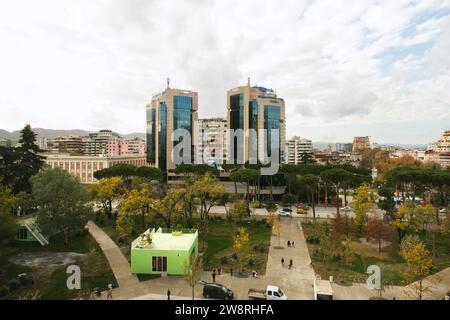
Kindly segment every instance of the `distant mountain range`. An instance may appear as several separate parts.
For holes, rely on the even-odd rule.
[[[37,135],[38,139],[39,138],[53,139],[62,136],[67,136],[71,135],[78,136],[84,136],[88,135],[89,131],[75,129],[71,130],[61,130],[38,128],[33,128],[33,130]],[[11,132],[1,129],[0,130],[0,140],[2,139],[16,141],[20,140],[20,130],[15,131]],[[145,133],[132,133],[128,134],[121,134],[124,138],[129,139],[133,139],[131,138],[138,137],[144,139],[145,137]]]
[[[61,130],[38,128],[33,128],[33,131],[37,134],[38,138],[53,139],[62,136],[67,136],[71,135],[80,136],[84,136],[88,135],[89,131],[76,129],[70,130]],[[412,144],[390,143],[379,143],[380,145],[385,146],[392,146],[405,149],[424,149],[428,146],[425,144]],[[18,141],[20,138],[20,132],[19,130],[11,132],[1,129],[0,130],[0,140],[7,140]],[[316,149],[322,150],[326,149],[328,145],[334,146],[337,142],[326,142],[321,141],[317,142],[313,142],[313,147]],[[126,139],[131,139],[137,137],[145,139],[145,133],[131,133],[129,134],[120,134]],[[347,143],[352,143],[350,142],[344,142]]]

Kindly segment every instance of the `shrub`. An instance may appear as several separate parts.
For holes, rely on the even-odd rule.
[[[307,235],[306,241],[311,244],[319,244],[320,242],[320,238],[318,236],[314,235],[309,235],[308,237]]]
[[[9,288],[6,286],[1,286],[0,289],[0,300],[6,299],[10,292]]]
[[[258,244],[254,246],[253,249],[253,250],[257,252],[263,253],[267,250],[265,248],[262,244]]]
[[[228,256],[224,256],[220,258],[221,263],[223,264],[227,264],[229,259]]]
[[[248,267],[249,265],[250,267],[255,265],[255,260],[253,259],[249,259],[248,263]]]
[[[8,281],[8,283],[9,291],[12,292],[20,288],[20,284],[19,280],[15,279],[12,279]]]
[[[238,260],[238,256],[235,252],[234,254],[233,252],[232,257],[234,260]]]
[[[332,256],[332,261],[334,262],[338,262],[342,260],[342,255],[340,254],[336,254]]]

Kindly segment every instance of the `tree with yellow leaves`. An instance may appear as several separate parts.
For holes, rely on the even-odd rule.
[[[16,200],[12,193],[10,189],[3,187],[0,180],[0,239],[11,237],[15,233],[16,227],[14,216],[11,214],[12,209],[16,202]]]
[[[424,244],[418,240],[417,236],[408,236],[402,241],[401,248],[401,255],[406,262],[407,266],[404,270],[405,279],[409,282],[413,282],[408,287],[419,300],[422,300],[424,294],[430,290],[430,286],[435,283],[431,280],[428,286],[424,286],[424,278],[430,275],[433,264],[430,252],[426,249]]]
[[[112,177],[110,178],[104,178],[99,180],[98,183],[91,185],[89,188],[95,199],[101,202],[104,210],[107,214],[110,219],[112,216],[112,202],[121,196],[123,192],[123,185],[121,177]]]
[[[140,190],[133,189],[126,195],[124,200],[120,203],[119,208],[121,214],[137,215],[141,215],[142,227],[144,231],[146,227],[145,220],[146,215],[149,213],[150,208],[152,205],[151,193],[149,189],[148,185],[142,185]]]
[[[245,264],[246,261],[248,256],[248,247],[250,239],[249,234],[245,228],[244,227],[240,227],[239,229],[238,227],[236,234],[234,238],[233,248],[235,251],[239,259],[239,264],[241,268],[239,269],[242,269]]]
[[[375,191],[366,185],[364,185],[358,188],[357,188],[353,203],[354,207],[355,215],[355,224],[357,228],[359,235],[362,235],[363,227],[367,224],[368,218],[368,214],[374,205],[376,200],[378,196],[376,195]]]

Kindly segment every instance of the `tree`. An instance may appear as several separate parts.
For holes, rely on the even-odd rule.
[[[31,179],[32,187],[32,193],[38,208],[37,223],[44,232],[48,234],[52,234],[59,233],[63,235],[65,244],[68,244],[74,231],[82,230],[91,216],[92,209],[88,205],[89,195],[76,178],[64,170],[47,168],[41,171]]]
[[[18,183],[15,187],[15,193],[22,191],[31,192],[30,178],[36,174],[37,174],[44,164],[44,158],[38,154],[41,151],[36,143],[36,134],[32,131],[31,126],[27,124],[21,131],[21,137],[19,141],[19,146],[17,150],[20,159],[18,169]]]
[[[418,227],[418,219],[416,215],[416,211],[414,207],[413,207],[408,204],[403,204],[398,211],[394,215],[394,219],[390,223],[397,231],[399,243],[401,243],[405,235],[409,233],[417,231]]]
[[[30,125],[26,125],[21,131],[21,137],[19,141],[19,147],[0,147],[0,177],[3,181],[3,184],[11,188],[14,194],[21,192],[31,192],[30,178],[36,174],[37,174],[44,164],[44,158],[38,154],[41,151],[36,143],[36,135],[31,129]]]
[[[283,205],[291,207],[294,203],[296,203],[298,199],[297,195],[288,193],[282,196],[282,201]]]
[[[351,173],[343,169],[339,168],[331,168],[333,169],[326,170],[321,172],[320,174],[322,178],[325,182],[333,185],[335,189],[336,195],[336,206],[337,214],[339,214],[339,205],[340,207],[339,200],[339,192],[341,187],[344,182],[348,180],[351,175]]]
[[[195,181],[192,186],[195,195],[198,200],[200,209],[199,213],[202,226],[207,222],[209,218],[209,214],[211,207],[221,202],[222,197],[225,192],[224,188],[219,182],[216,178],[212,177],[208,174],[206,174]]]
[[[347,236],[344,242],[344,257],[347,265],[351,265],[350,264],[355,254],[355,252],[353,246],[353,242],[351,238]]]
[[[311,174],[307,174],[302,176],[298,176],[298,180],[300,184],[305,186],[310,195],[312,205],[313,215],[313,219],[314,223],[316,222],[315,203],[314,196],[319,184],[319,177],[315,175]]]
[[[374,190],[369,187],[365,185],[357,188],[353,203],[354,207],[355,215],[355,224],[357,228],[359,235],[361,235],[364,227],[366,225],[368,218],[368,214],[369,212],[375,204],[377,197]]]
[[[393,199],[394,192],[395,190],[391,188],[387,187],[383,187],[378,190],[378,194],[380,198],[378,202],[378,207],[382,210],[384,210],[389,218],[389,219],[393,219],[394,217],[394,213],[396,209],[396,204],[394,200]]]
[[[5,188],[1,183],[0,185],[0,239],[10,238],[14,235],[17,227],[15,221],[13,214],[12,216],[12,211],[16,201],[14,196],[9,188]]]
[[[392,240],[392,229],[388,224],[383,221],[382,217],[378,214],[371,214],[368,219],[366,237],[367,241],[372,241],[378,244],[378,250],[380,253],[382,249],[381,244],[382,240],[388,240],[386,241]]]
[[[98,183],[90,185],[89,187],[95,199],[101,202],[104,210],[107,214],[109,218],[112,218],[112,202],[120,196],[123,192],[123,188],[122,179],[119,177],[113,177],[109,178],[103,178],[98,181]]]
[[[330,220],[332,220],[333,234],[338,235],[343,235],[348,237],[350,232],[350,223],[348,215],[339,213]]]
[[[190,254],[189,259],[186,259],[184,266],[184,276],[185,280],[190,287],[191,287],[192,293],[192,299],[193,301],[195,297],[194,294],[196,284],[200,281],[202,275],[203,269],[203,262],[202,258],[194,254]]]
[[[234,202],[230,210],[230,214],[232,221],[234,221],[235,224],[240,223],[241,223],[243,219],[246,215],[246,205],[244,201],[240,200]]]
[[[151,194],[147,185],[143,185],[140,190],[133,189],[126,195],[124,200],[120,203],[119,207],[120,211],[121,211],[127,214],[134,215],[141,215],[142,227],[144,231],[146,229],[145,218],[149,211],[152,204]]]
[[[130,237],[133,233],[135,225],[133,217],[125,213],[122,213],[118,215],[116,222],[116,229],[121,238],[129,239]]]
[[[235,236],[234,239],[233,247],[237,254],[239,259],[239,264],[241,268],[242,269],[245,265],[246,260],[248,255],[248,249],[249,242],[250,240],[249,235],[246,229],[242,227],[240,227],[237,231]]]
[[[407,265],[404,271],[404,275],[408,281],[416,281],[409,286],[417,298],[421,300],[426,292],[429,291],[429,287],[424,286],[424,278],[430,274],[433,264],[430,252],[426,249],[424,244],[419,241],[417,237],[409,236],[401,242],[401,254]]]
[[[230,176],[230,180],[241,182],[239,183],[244,183],[246,187],[246,198],[247,210],[247,214],[250,215],[250,186],[253,182],[258,180],[260,176],[260,172],[258,170],[252,169],[246,169],[244,168],[232,173]]]
[[[34,199],[33,199],[31,194],[29,193],[23,192],[19,192],[16,196],[16,205],[18,213],[22,216],[24,215],[28,215],[33,213],[37,210],[35,207]]]
[[[182,204],[181,202],[184,195],[185,191],[184,189],[169,189],[168,193],[161,200],[154,203],[151,209],[154,214],[159,218],[163,220],[166,227],[168,228],[172,227],[173,217],[177,215],[181,212],[182,208]]]

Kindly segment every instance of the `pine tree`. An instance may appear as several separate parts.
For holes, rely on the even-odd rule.
[[[42,167],[44,163],[44,158],[38,154],[41,150],[36,143],[36,134],[32,131],[31,126],[27,124],[21,131],[21,137],[19,141],[20,146],[15,150],[18,154],[19,161],[18,163],[16,176],[18,177],[18,181],[16,183],[13,188],[15,193],[22,192],[31,192],[31,185],[29,180],[33,176],[37,174]]]

